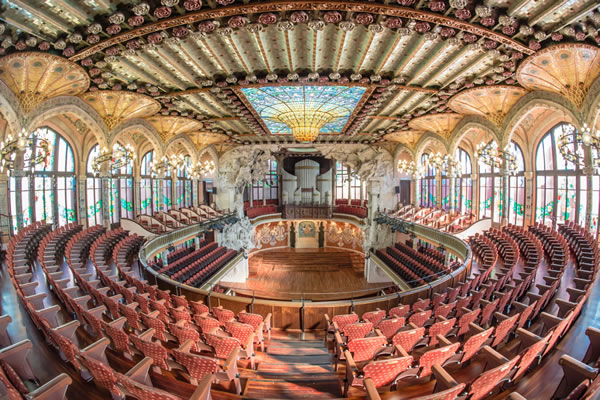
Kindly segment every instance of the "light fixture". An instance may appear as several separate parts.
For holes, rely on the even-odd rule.
[[[595,154],[591,151],[591,163],[596,171],[600,170],[600,130],[593,130],[584,123],[583,128],[580,133],[573,125],[564,125],[561,133],[558,138],[557,143],[561,155],[566,160],[582,167],[585,165],[585,148],[588,147],[595,149]]]
[[[425,166],[421,165],[422,164],[417,165],[414,161],[408,162],[405,160],[403,160],[398,162],[398,170],[400,173],[404,173],[412,176],[413,179],[420,179],[425,176]]]
[[[92,167],[96,175],[99,175],[104,167],[104,165],[108,165],[107,169],[110,173],[114,173],[123,167],[127,166],[135,160],[136,156],[133,147],[128,144],[124,147],[115,143],[111,152],[107,148],[103,148],[101,152],[92,161]]]
[[[16,157],[18,152],[24,151],[23,169],[30,169],[32,172],[37,164],[45,164],[51,152],[49,141],[45,138],[37,136],[35,132],[30,135],[23,129],[15,138],[10,133],[7,138],[7,142],[2,141],[0,144],[0,172],[4,172],[5,167],[9,175],[11,171],[15,170]],[[28,147],[30,151],[25,151]],[[35,153],[33,152],[34,148],[35,143]]]
[[[278,120],[290,127],[293,137],[299,142],[309,143],[315,141],[319,134],[322,127],[336,118],[332,113],[305,108],[301,114],[296,111],[285,112],[278,115]]]
[[[161,160],[153,160],[150,167],[151,174],[155,177],[166,174],[167,172],[174,171],[186,167],[185,163],[185,159],[183,155],[179,155],[181,156],[170,158],[167,156],[163,156]]]
[[[207,160],[203,162],[199,162],[194,166],[188,166],[187,171],[188,175],[194,179],[199,179],[204,176],[213,174],[215,172],[216,168],[214,161],[210,160]]]
[[[513,149],[508,144],[503,150],[499,149],[497,143],[494,141],[489,142],[491,143],[486,144],[482,142],[476,147],[475,156],[479,162],[500,170],[502,174],[515,175],[518,173],[517,158]]]
[[[459,161],[455,160],[453,156],[447,154],[443,155],[439,152],[429,157],[428,162],[429,165],[441,171],[443,175],[445,175],[451,178],[458,178],[460,175],[460,166]]]

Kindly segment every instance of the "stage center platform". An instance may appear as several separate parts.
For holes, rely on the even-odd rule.
[[[287,249],[279,249],[267,250],[254,254],[250,254],[249,261],[249,277],[245,283],[236,283],[220,282],[221,286],[231,288],[239,295],[255,296],[261,298],[279,300],[300,300],[303,294],[304,299],[313,301],[334,300],[371,296],[383,288],[392,285],[392,282],[384,283],[368,284],[364,276],[364,256],[358,253],[337,248],[313,249]]]

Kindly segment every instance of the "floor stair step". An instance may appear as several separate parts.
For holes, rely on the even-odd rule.
[[[341,397],[341,381],[335,376],[325,379],[319,379],[318,376],[307,376],[302,379],[269,379],[249,379],[246,386],[244,394],[244,399],[301,399],[306,398],[329,399]]]

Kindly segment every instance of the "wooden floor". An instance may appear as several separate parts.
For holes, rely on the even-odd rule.
[[[237,283],[219,282],[223,286],[232,288],[239,294],[279,300],[297,300],[302,298],[312,300],[335,300],[366,296],[374,293],[383,287],[390,286],[392,282],[384,283],[368,284],[364,276],[364,256],[358,253],[337,248],[315,249],[293,249],[288,248],[263,251],[254,255],[250,255],[249,262],[249,277],[245,283]]]

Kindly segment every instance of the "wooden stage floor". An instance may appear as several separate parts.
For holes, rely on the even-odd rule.
[[[221,286],[232,288],[238,295],[246,295],[277,300],[299,300],[304,292],[304,298],[308,300],[337,300],[370,295],[389,285],[393,282],[384,283],[368,284],[364,276],[364,256],[358,253],[336,248],[316,249],[286,249],[265,250],[249,257],[249,277],[245,283],[236,283],[220,282]]]

